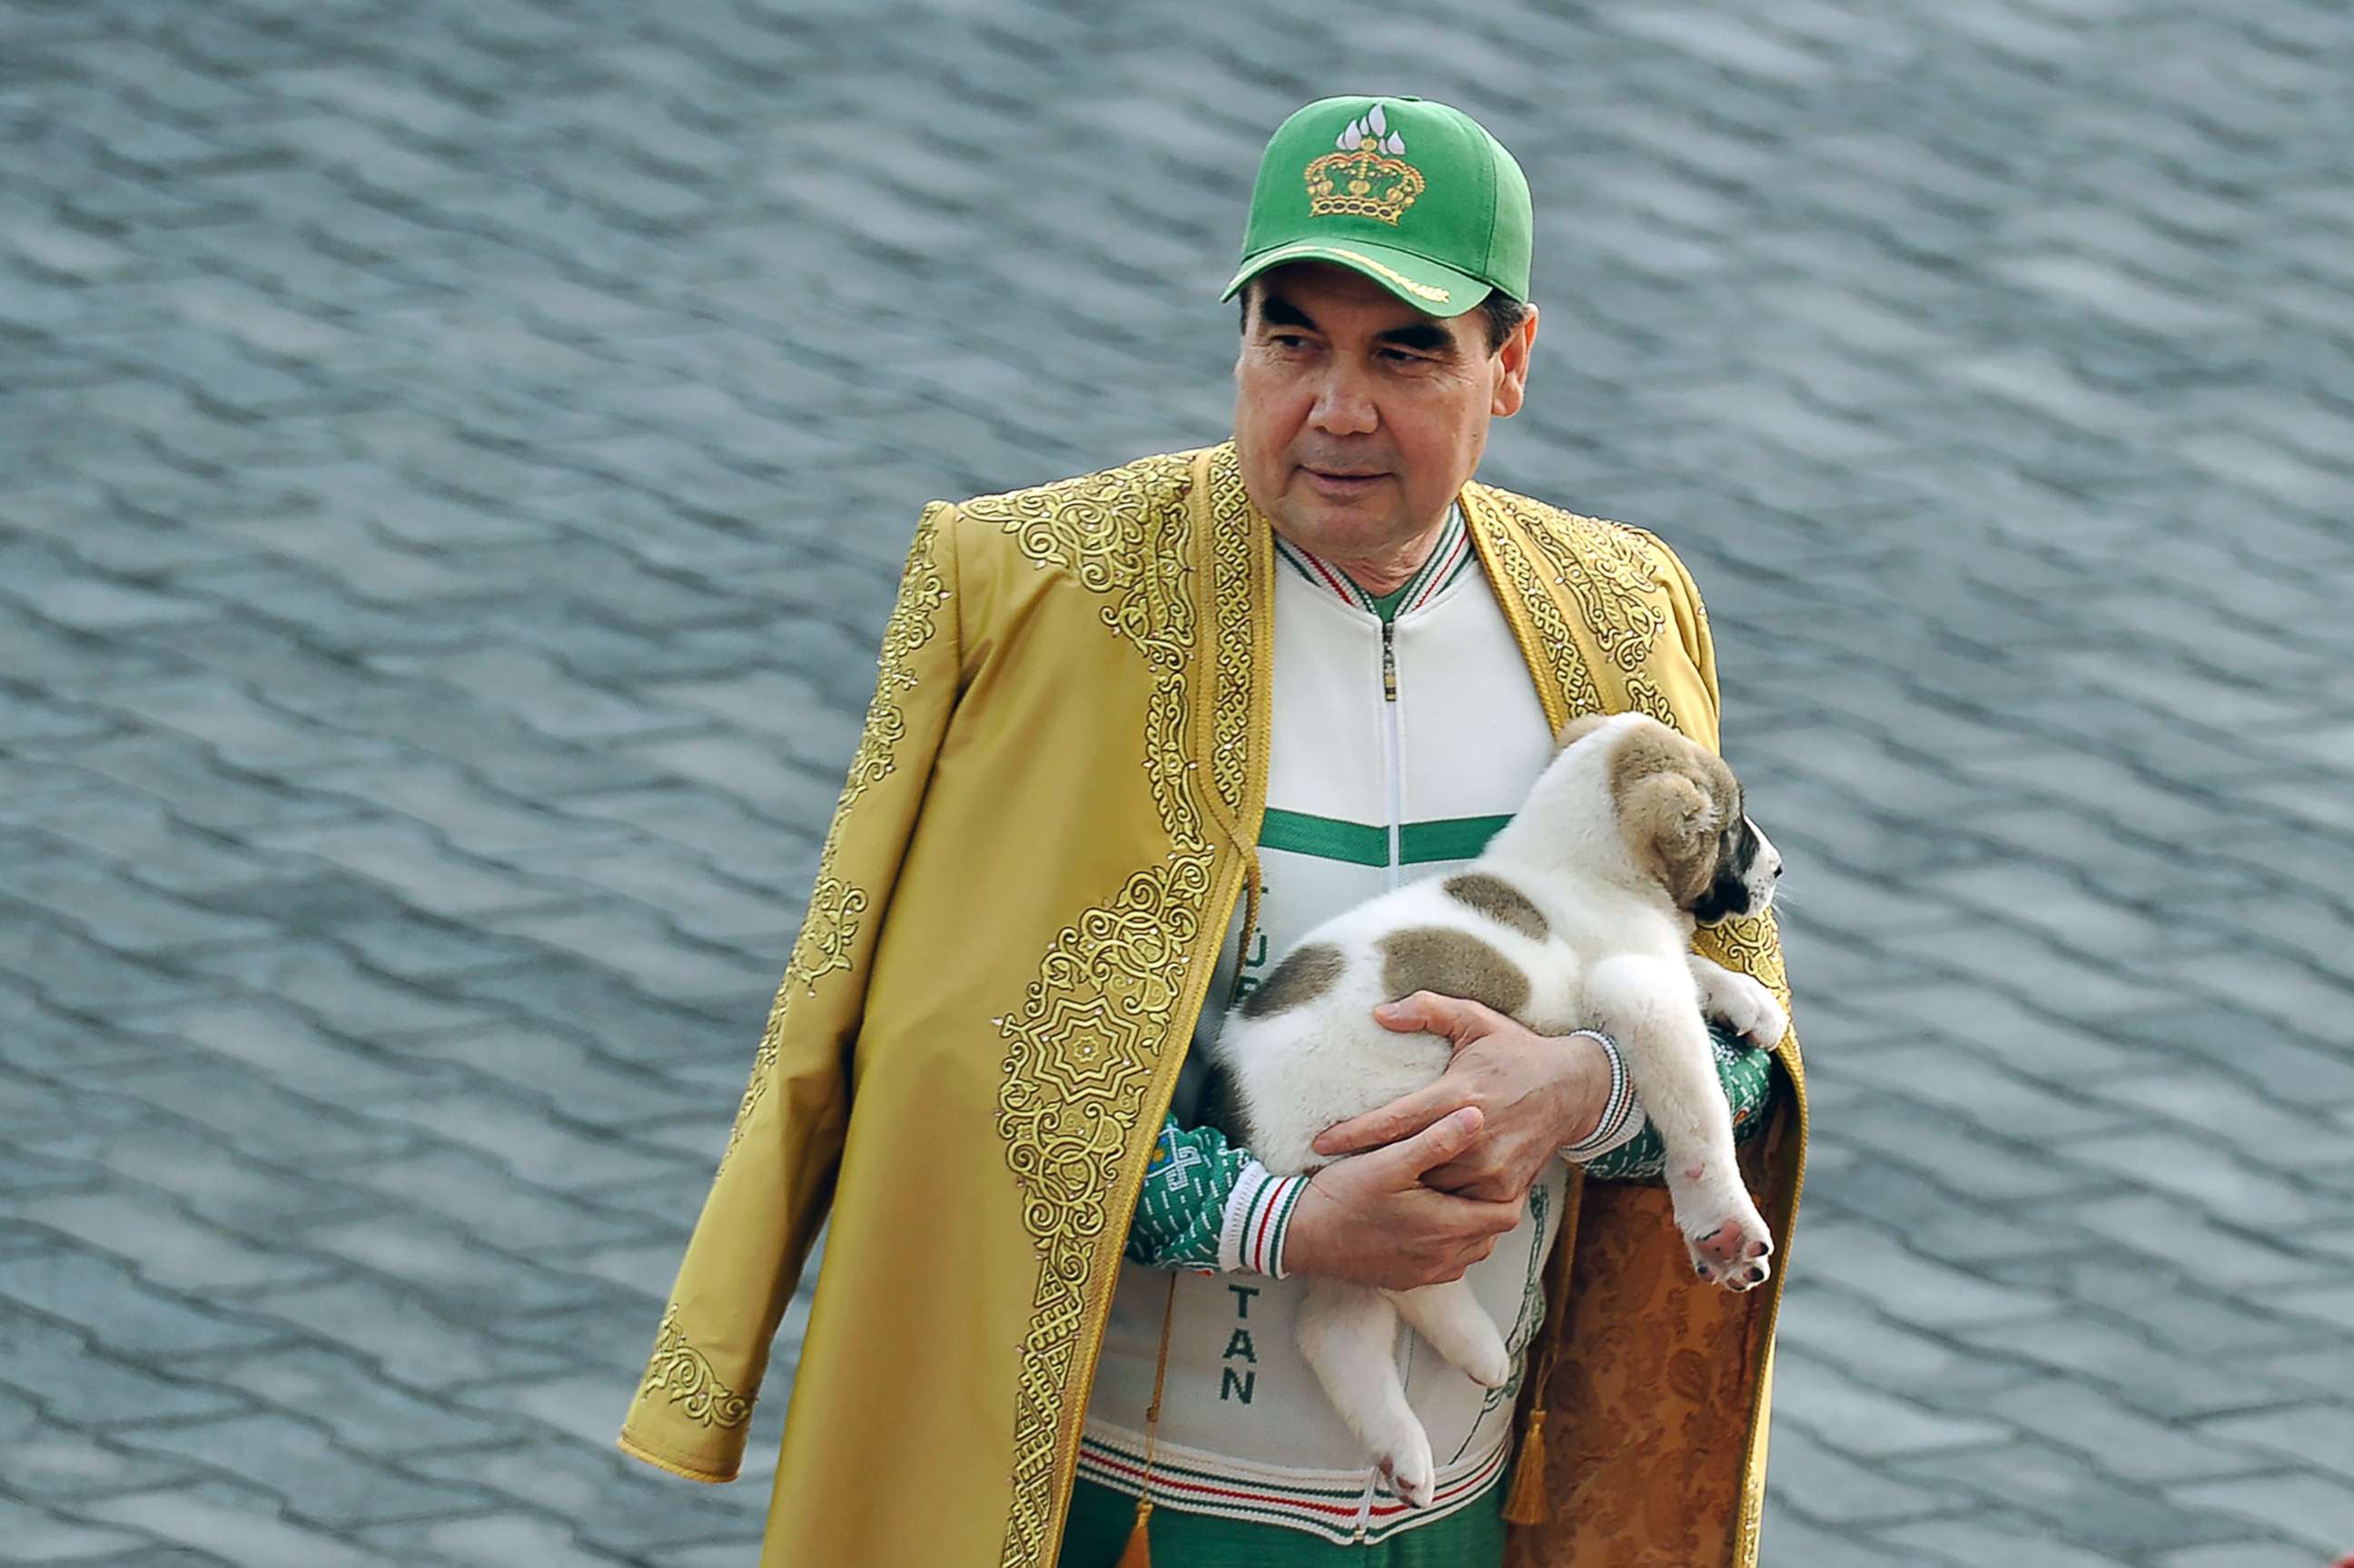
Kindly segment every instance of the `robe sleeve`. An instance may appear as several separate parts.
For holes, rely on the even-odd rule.
[[[964,630],[959,590],[955,506],[936,501],[922,511],[880,647],[877,684],[820,854],[812,892],[722,1155],[618,1441],[626,1453],[681,1477],[711,1483],[737,1475],[771,1343],[832,1193],[850,1111],[849,1061],[863,1022],[871,960],[924,794],[959,697]]]

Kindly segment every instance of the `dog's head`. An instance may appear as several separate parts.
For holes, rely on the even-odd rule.
[[[1629,713],[1580,717],[1564,728],[1559,739],[1563,754],[1595,747],[1595,768],[1577,771],[1593,781],[1615,818],[1621,842],[1638,872],[1656,878],[1673,902],[1703,926],[1768,908],[1783,865],[1780,854],[1745,814],[1742,785],[1728,766],[1715,754],[1646,715]]]

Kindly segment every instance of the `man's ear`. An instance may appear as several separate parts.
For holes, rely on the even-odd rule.
[[[1507,418],[1517,412],[1524,401],[1525,387],[1538,326],[1539,309],[1532,302],[1524,317],[1497,351],[1503,368],[1491,399],[1491,415]]]

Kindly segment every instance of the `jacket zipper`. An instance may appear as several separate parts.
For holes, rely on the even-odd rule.
[[[1240,943],[1237,948],[1235,981],[1224,1005],[1231,1006],[1235,999],[1232,991],[1239,990],[1246,968],[1248,964],[1258,921],[1262,891],[1260,857],[1254,852],[1246,863],[1245,907]]]
[[[1402,880],[1403,755],[1394,620],[1384,620],[1382,625],[1382,667],[1386,755],[1389,861],[1384,873],[1384,887],[1394,890]],[[1369,1469],[1352,1534],[1352,1542],[1362,1544],[1367,1538],[1371,1510],[1380,1487],[1379,1471]]]
[[[1401,882],[1403,788],[1402,731],[1398,694],[1394,620],[1384,620],[1382,627],[1382,665],[1387,755],[1389,863],[1385,870],[1384,888],[1394,889]]]

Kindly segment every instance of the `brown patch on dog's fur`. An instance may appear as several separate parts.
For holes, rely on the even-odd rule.
[[[1489,873],[1464,873],[1447,878],[1441,885],[1447,895],[1506,927],[1540,940],[1546,937],[1550,927],[1540,909],[1522,890]]]
[[[1246,1017],[1257,1019],[1310,1002],[1325,993],[1341,976],[1344,967],[1343,952],[1337,945],[1319,942],[1298,948],[1286,956],[1266,980],[1243,1001],[1241,1011]]]
[[[1384,959],[1384,980],[1385,998],[1394,1001],[1419,991],[1479,1001],[1509,1016],[1526,1005],[1531,994],[1530,981],[1522,969],[1490,944],[1469,933],[1446,927],[1422,927],[1389,933],[1379,941]]]
[[[1680,907],[1690,908],[1705,895],[1716,874],[1727,824],[1737,821],[1741,812],[1741,787],[1729,767],[1711,751],[1653,720],[1620,735],[1610,758],[1610,786],[1624,835],[1640,863],[1654,873]]]

